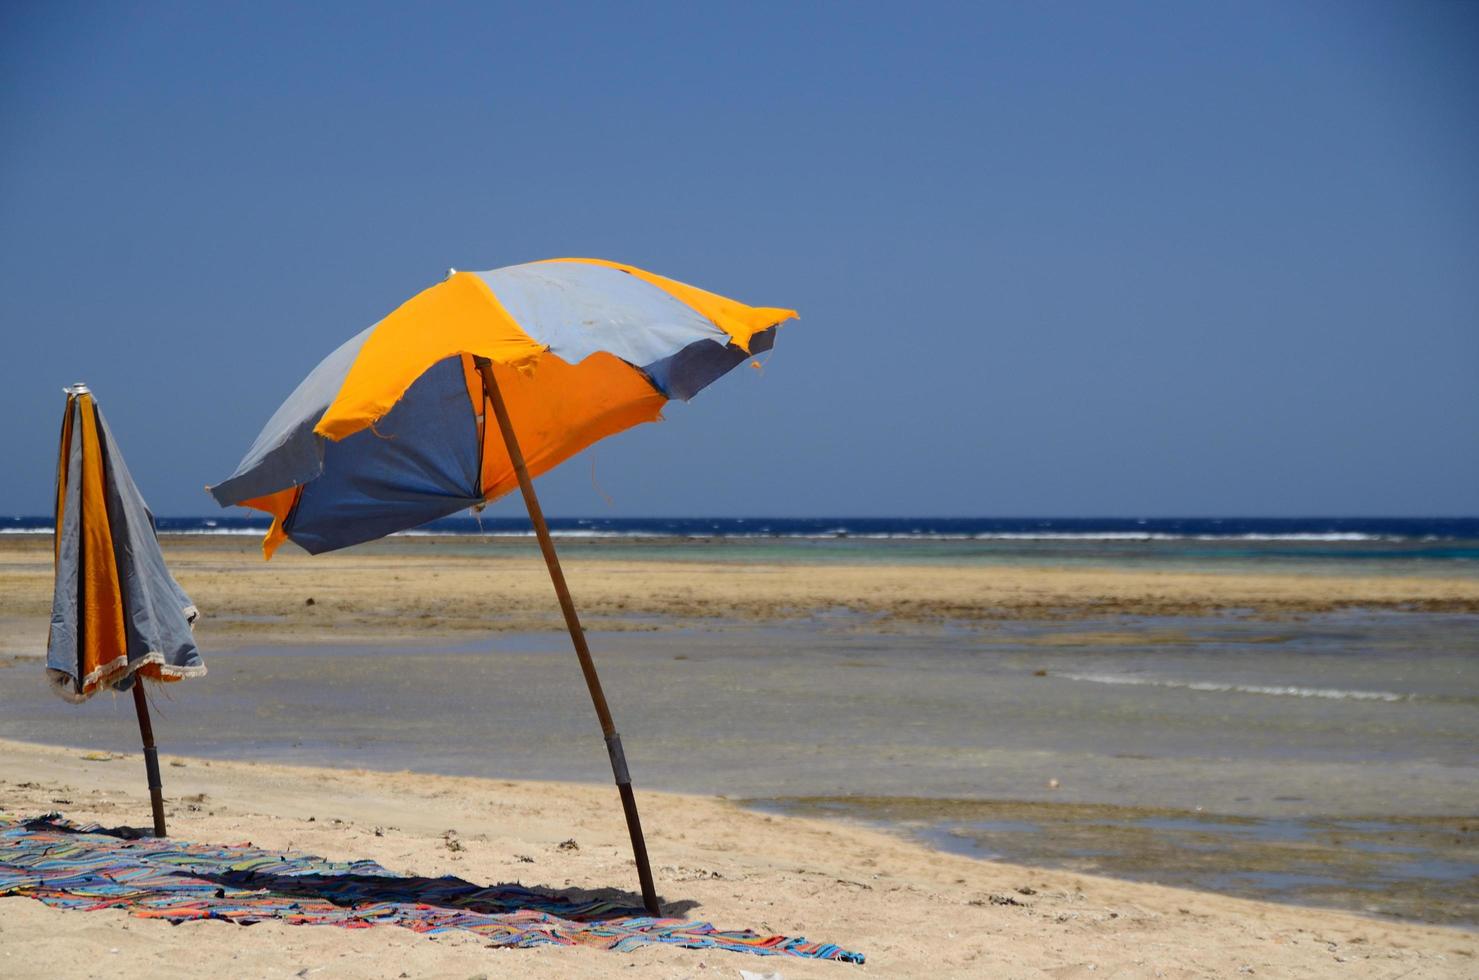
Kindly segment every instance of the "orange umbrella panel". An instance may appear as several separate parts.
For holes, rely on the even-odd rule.
[[[484,272],[454,272],[349,341],[318,365],[274,414],[232,476],[209,490],[222,506],[239,504],[267,511],[275,520],[264,544],[267,555],[288,538],[315,554],[375,539],[483,504],[512,490],[518,483],[497,426],[488,424],[487,396],[474,359],[491,363],[531,474],[537,476],[602,438],[657,418],[668,399],[689,399],[723,374],[773,345],[777,325],[796,314],[787,309],[751,307],[632,267],[596,260],[572,259],[537,262]]]
[[[130,475],[95,400],[84,385],[69,387],[58,463],[55,532],[55,581],[46,670],[53,691],[66,700],[80,703],[105,687],[126,691],[139,675],[163,682],[206,673],[191,632],[198,611],[168,571],[155,534],[153,519]]]
[[[599,260],[561,259],[475,273],[452,273],[325,358],[278,409],[230,478],[209,489],[219,504],[253,506],[274,516],[263,550],[267,557],[289,537],[311,553],[330,551],[408,529],[520,488],[601,726],[631,839],[645,908],[654,917],[661,914],[625,754],[531,480],[599,439],[657,418],[669,398],[688,399],[754,354],[771,348],[778,325],[796,314],[786,309],[753,307],[631,267]]]

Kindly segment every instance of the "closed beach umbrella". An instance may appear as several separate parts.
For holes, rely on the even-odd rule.
[[[594,259],[555,259],[481,272],[456,272],[412,298],[378,323],[349,340],[321,362],[273,415],[232,476],[209,490],[221,506],[242,505],[264,511],[274,518],[263,545],[267,558],[287,538],[315,554],[363,542],[484,504],[520,487],[600,721],[633,842],[645,904],[654,915],[658,908],[624,755],[531,481],[604,436],[656,419],[668,399],[688,399],[732,368],[773,345],[776,325],[796,315],[790,310],[749,306],[630,266]]]
[[[207,672],[191,634],[197,610],[168,571],[157,541],[153,518],[132,479],[92,394],[84,384],[68,387],[58,464],[55,524],[55,581],[46,670],[53,692],[77,704],[103,689],[132,690],[142,736],[156,835],[165,835],[160,774],[142,679],[168,683]]]

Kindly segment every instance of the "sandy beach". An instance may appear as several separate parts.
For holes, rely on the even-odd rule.
[[[1473,919],[1472,881],[1384,877],[1416,855],[1448,875],[1472,865],[1473,770],[1461,748],[1473,731],[1463,672],[1472,654],[1479,585],[1473,577],[1032,566],[696,561],[674,546],[675,561],[624,557],[621,548],[573,548],[567,565],[628,741],[659,888],[670,909],[719,926],[807,936],[866,953],[864,967],[668,948],[618,955],[585,949],[490,950],[468,939],[429,939],[392,926],[361,930],[193,922],[175,928],[114,912],[64,913],[18,897],[0,902],[0,972],[7,976],[616,976],[729,976],[777,969],[784,976],[1134,977],[1285,976],[1459,977],[1473,971],[1479,943],[1473,930],[1433,924]],[[251,538],[165,537],[172,569],[206,615],[197,631],[211,675],[173,687],[158,708],[172,834],[185,840],[291,848],[339,860],[370,858],[395,871],[583,893],[635,887],[624,830],[542,568],[527,541],[403,538],[314,560],[289,551],[265,565]],[[142,826],[149,812],[130,708],[107,695],[79,710],[49,701],[38,680],[52,578],[49,538],[0,540],[1,749],[0,813]],[[1282,877],[1305,889],[1283,904],[1155,884],[1247,880],[1258,895]],[[1216,699],[1257,686],[1268,671],[1299,678],[1316,697]],[[1335,684],[1382,690],[1412,681],[1397,710],[1382,700],[1329,700],[1322,691]],[[1160,687],[1113,683],[1143,660],[1194,678]],[[1215,690],[1186,690],[1209,664],[1232,674]],[[1401,658],[1418,642],[1430,667],[1413,682]],[[1396,752],[1400,765],[1364,765],[1367,756]],[[900,670],[909,670],[910,699],[897,698]]]
[[[130,918],[122,912],[60,913],[24,897],[0,900],[0,961],[7,976],[284,976],[347,977],[596,976],[738,977],[741,969],[800,977],[1128,977],[1279,976],[1460,977],[1474,970],[1479,943],[1473,932],[1393,922],[950,856],[855,826],[751,813],[723,801],[671,794],[641,793],[661,894],[670,907],[714,922],[825,939],[868,954],[864,966],[666,948],[625,955],[580,948],[497,951],[454,939],[429,939],[395,927],[350,930],[265,923],[246,928],[211,921],[172,926]],[[170,757],[165,759],[172,831],[179,838],[298,849],[334,858],[371,858],[394,870],[456,875],[478,882],[516,882],[557,891],[629,888],[632,872],[613,792],[605,787],[299,768]],[[4,741],[6,813],[66,812],[70,817],[110,825],[139,823],[148,812],[136,757],[89,761],[79,751]],[[449,830],[461,844],[449,850]]]

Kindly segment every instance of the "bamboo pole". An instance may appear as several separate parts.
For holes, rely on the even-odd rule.
[[[632,786],[620,738],[615,728],[593,660],[544,517],[490,362],[483,358],[474,358],[512,464],[545,561],[603,733],[630,835],[645,908],[651,916],[661,915]]]
[[[162,783],[154,737],[145,694],[143,678],[136,674],[133,680],[133,696],[141,734],[152,810],[154,837],[167,837],[162,794]]]

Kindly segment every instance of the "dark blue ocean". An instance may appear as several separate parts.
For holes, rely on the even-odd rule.
[[[550,518],[550,528],[567,534],[640,537],[913,538],[956,539],[1098,539],[1102,540],[1207,539],[1360,541],[1365,540],[1479,543],[1479,517],[1416,518],[1326,517],[1258,518],[1138,518],[850,517],[736,518],[731,517],[557,518]],[[220,516],[216,517],[159,517],[156,522],[161,533],[235,533],[266,530],[267,520],[255,517]],[[453,517],[428,523],[420,530],[443,534],[523,534],[530,530],[525,518]],[[50,517],[0,517],[0,533],[49,531],[53,525]]]
[[[1334,562],[1368,570],[1479,575],[1479,518],[1365,518],[1337,517],[1261,518],[888,518],[588,517],[551,519],[551,528],[569,550],[619,549],[624,557],[785,560],[1158,564],[1226,566],[1230,564],[1328,565]],[[452,536],[465,542],[528,536],[531,528],[524,518],[462,516],[435,521],[408,535]],[[161,533],[212,535],[256,535],[266,530],[264,519],[225,515],[217,517],[162,517],[156,522]],[[0,534],[36,534],[50,531],[50,517],[0,517]]]

